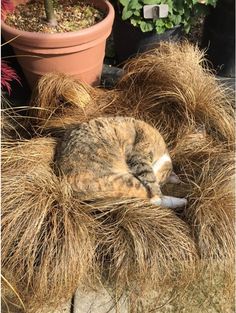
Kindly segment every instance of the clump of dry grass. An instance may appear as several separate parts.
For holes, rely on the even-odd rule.
[[[81,122],[85,122],[92,118],[100,115],[103,107],[103,105],[99,105],[97,98],[104,91],[90,87],[91,86],[63,74],[48,74],[41,78],[33,93],[30,105],[29,116],[34,118],[32,122],[35,132],[43,132],[62,128],[63,129],[70,124]]]
[[[2,166],[3,170],[2,183],[2,267],[3,273],[11,273],[10,281],[16,286],[29,311],[32,305],[32,312],[45,303],[57,305],[70,298],[79,284],[89,283],[88,277],[93,270],[92,262],[94,257],[95,233],[96,221],[89,216],[85,208],[78,199],[73,199],[70,188],[63,179],[59,179],[53,172],[51,167],[55,145],[55,140],[48,138],[36,138],[15,143],[15,147],[11,141],[10,145],[5,144],[2,150]]]
[[[23,115],[22,114],[25,110],[26,112],[26,107],[21,107],[13,108],[8,100],[2,95],[1,98],[1,105],[2,103],[1,110],[1,138],[4,140],[8,139],[9,140],[19,139],[23,137],[30,137],[30,134],[27,128],[27,124]]]
[[[210,73],[204,62],[204,56],[202,52],[186,43],[180,44],[161,43],[159,48],[128,63],[125,69],[126,73],[118,84],[119,96],[116,103],[109,109],[114,112],[118,111],[142,119],[156,126],[164,137],[170,150],[174,165],[174,169],[184,182],[178,186],[165,186],[166,192],[179,197],[187,197],[189,203],[185,209],[176,211],[177,215],[190,226],[193,237],[196,243],[200,258],[207,261],[208,267],[204,266],[203,272],[213,277],[215,269],[219,271],[228,290],[234,290],[233,282],[234,246],[234,207],[235,203],[234,194],[235,171],[234,154],[234,115],[232,93],[224,86],[220,85],[216,78]],[[221,288],[221,296],[227,298],[226,288]],[[232,304],[232,292],[231,299],[227,302]]]
[[[126,290],[139,294],[150,288],[163,284],[174,287],[174,282],[179,285],[179,278],[182,285],[188,284],[193,274],[192,268],[197,257],[195,245],[190,236],[190,231],[187,226],[169,210],[157,210],[148,203],[133,201],[116,202],[112,203],[107,199],[102,202],[90,203],[85,204],[82,199],[74,197],[69,187],[63,179],[56,177],[52,170],[54,152],[56,141],[52,138],[33,138],[35,139],[5,143],[2,153],[3,178],[2,183],[3,208],[2,223],[2,263],[3,273],[14,273],[10,278],[17,287],[20,295],[26,304],[27,310],[32,311],[44,304],[57,306],[67,300],[79,285],[94,283],[111,284],[117,294]],[[166,229],[165,224],[171,225]],[[152,276],[148,279],[150,272]]]
[[[202,258],[214,261],[217,259],[220,263],[221,262],[228,258],[234,259],[234,248],[235,244],[234,237],[234,213],[235,201],[234,197],[235,173],[235,162],[233,153],[223,152],[216,155],[203,165],[201,174],[198,176],[194,176],[191,181],[192,188],[191,192],[188,196],[190,200],[188,208],[183,212],[188,223],[192,225],[194,235],[198,244],[198,247]]]
[[[197,255],[195,245],[190,235],[190,230],[187,225],[180,220],[171,210],[156,208],[146,201],[129,200],[129,201],[115,201],[95,203],[98,210],[95,217],[100,221],[102,226],[98,235],[98,240],[97,255],[99,266],[103,279],[108,285],[113,287],[116,292],[124,292],[125,290],[131,293],[142,294],[147,290],[160,289],[159,293],[165,294],[165,289],[177,286],[186,286],[194,276],[194,264],[198,258]]]
[[[187,43],[166,43],[164,42],[160,44],[159,48],[128,63],[125,68],[125,74],[118,84],[117,88],[123,91],[121,97],[118,101],[125,103],[124,107],[158,124],[158,127],[168,132],[168,139],[175,140],[179,129],[187,127],[187,129],[193,124],[204,124],[206,131],[212,137],[229,142],[234,141],[234,117],[231,99],[228,95],[226,98],[226,88],[219,85],[217,80],[208,70],[204,61],[204,53]]]
[[[198,245],[198,248],[201,258],[206,259],[210,262],[228,262],[227,259],[234,260],[234,218],[235,196],[234,190],[235,178],[235,157],[232,143],[215,141],[211,136],[203,132],[195,133],[189,128],[189,134],[179,136],[176,145],[171,151],[175,169],[181,178],[184,184],[179,188],[175,188],[175,196],[187,197],[188,201],[188,205],[181,214],[181,218],[191,226],[193,235]],[[184,193],[182,186],[186,188]]]
[[[170,149],[176,172],[180,175],[185,184],[178,188],[174,187],[176,196],[186,196],[189,201],[184,213],[185,220],[192,228],[201,256],[213,259],[217,258],[221,261],[223,256],[227,258],[234,256],[234,232],[233,228],[234,222],[233,214],[234,202],[234,193],[233,189],[234,177],[234,114],[231,95],[228,93],[228,89],[218,83],[216,79],[205,66],[203,53],[187,43],[161,43],[159,48],[150,53],[133,60],[126,67],[126,73],[118,84],[120,91],[120,97],[117,101],[117,106],[125,101],[125,111],[136,112],[136,116],[140,116],[156,126],[165,138]]]
[[[94,282],[94,287],[100,284],[112,286],[116,298],[123,292],[129,293],[132,312],[138,311],[144,302],[141,298],[155,291],[155,305],[159,305],[170,291],[171,298],[181,301],[191,303],[191,297],[195,297],[197,288],[204,285],[196,279],[200,267],[201,277],[211,277],[216,269],[221,271],[225,287],[232,291],[232,269],[234,250],[234,194],[232,185],[234,181],[234,122],[231,100],[209,71],[203,68],[203,55],[195,48],[186,44],[162,43],[158,49],[127,64],[125,75],[118,84],[117,90],[104,92],[84,85],[64,75],[49,75],[41,80],[28,117],[37,135],[35,139],[10,142],[6,139],[2,153],[3,243],[2,250],[3,270],[15,276],[10,278],[32,310],[43,303],[56,305],[71,296],[78,285]],[[137,200],[79,199],[74,195],[62,177],[57,177],[53,171],[53,155],[58,138],[39,136],[55,128],[62,129],[72,123],[85,121],[106,114],[131,116],[142,119],[156,126],[165,138],[173,160],[175,170],[182,180],[180,186],[165,186],[165,192],[189,199],[186,208],[176,211],[156,207],[144,201]],[[222,287],[222,295],[226,289]]]
[[[2,159],[2,170],[4,175],[10,176],[14,176],[15,172],[18,176],[22,175],[35,174],[36,172],[40,175],[41,171],[45,170],[52,172],[51,166],[53,163],[54,153],[56,145],[56,140],[52,138],[41,137],[43,138],[37,138],[30,140],[21,140],[13,141],[3,140]]]
[[[149,313],[147,312],[164,313],[180,313],[184,312],[195,313],[200,313],[204,312],[215,313],[223,312],[232,313],[235,311],[234,294],[234,288],[232,288],[232,276],[229,272],[233,270],[232,263],[224,264],[228,266],[227,272],[217,263],[211,265],[211,271],[209,271],[209,267],[206,261],[201,261],[195,269],[196,273],[195,280],[183,291],[177,296],[171,298],[171,290],[167,291],[160,304],[156,300],[158,297],[158,293],[154,292],[147,295],[140,299],[136,299],[135,308],[136,312]],[[133,305],[133,300],[130,304]]]
[[[16,287],[14,286],[1,274],[1,289],[2,293],[1,298],[1,308],[2,312],[18,313],[26,311],[25,310],[25,306],[18,292]],[[12,275],[8,275],[9,277]]]

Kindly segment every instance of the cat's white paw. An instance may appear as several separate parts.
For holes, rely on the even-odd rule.
[[[156,205],[159,206],[166,208],[170,208],[172,209],[182,207],[186,205],[187,204],[187,200],[184,198],[179,198],[168,196],[162,196],[160,197],[156,196],[150,199],[150,201],[151,203]]]
[[[152,198],[151,197],[150,202],[153,204],[159,206],[161,206],[162,200],[160,197],[156,196]]]

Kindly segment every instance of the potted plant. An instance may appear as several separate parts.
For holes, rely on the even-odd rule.
[[[143,52],[153,48],[159,42],[165,40],[177,40],[181,38],[183,33],[184,32],[188,33],[192,25],[196,19],[207,14],[209,7],[216,5],[217,0],[162,0],[113,0],[113,4],[116,13],[115,18],[115,22],[113,28],[114,41],[117,57],[119,62],[122,62],[138,52]]]
[[[231,78],[235,77],[235,0],[218,0],[217,4],[215,8],[211,8],[210,14],[206,17],[203,29],[202,48],[207,50],[207,57],[209,61],[209,66],[215,70],[219,76]]]
[[[2,34],[5,40],[8,40],[13,47],[16,55],[26,77],[31,87],[33,87],[40,77],[46,73],[51,72],[62,72],[71,75],[91,84],[99,84],[105,52],[106,40],[111,31],[112,25],[114,18],[114,10],[111,4],[106,0],[64,0],[40,0],[13,0],[14,8],[9,14],[4,14],[2,21]]]

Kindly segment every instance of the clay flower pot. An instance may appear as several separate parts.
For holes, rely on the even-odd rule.
[[[40,77],[45,74],[51,72],[62,72],[80,79],[90,84],[95,85],[99,83],[105,54],[105,46],[107,37],[110,35],[114,18],[114,10],[111,4],[106,0],[87,0],[86,3],[91,4],[105,13],[105,18],[98,23],[88,28],[79,31],[73,32],[50,34],[24,31],[8,26],[2,20],[2,35],[6,41],[13,40],[9,43],[13,46],[16,55],[26,77],[31,87],[33,87]],[[18,0],[15,4],[24,2],[22,0]]]

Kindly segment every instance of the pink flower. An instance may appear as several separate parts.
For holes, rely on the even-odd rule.
[[[10,96],[11,90],[10,82],[14,80],[21,84],[20,81],[20,80],[14,69],[11,68],[6,61],[1,60],[1,88],[6,88],[8,93]]]
[[[7,89],[9,96],[11,92],[11,89],[10,82],[14,80],[18,81],[20,84],[20,80],[15,71],[10,67],[6,61],[1,60],[1,88],[3,88]],[[12,1],[8,0],[2,0],[1,3],[1,17],[4,18],[8,12],[13,12],[14,10],[14,5]]]

